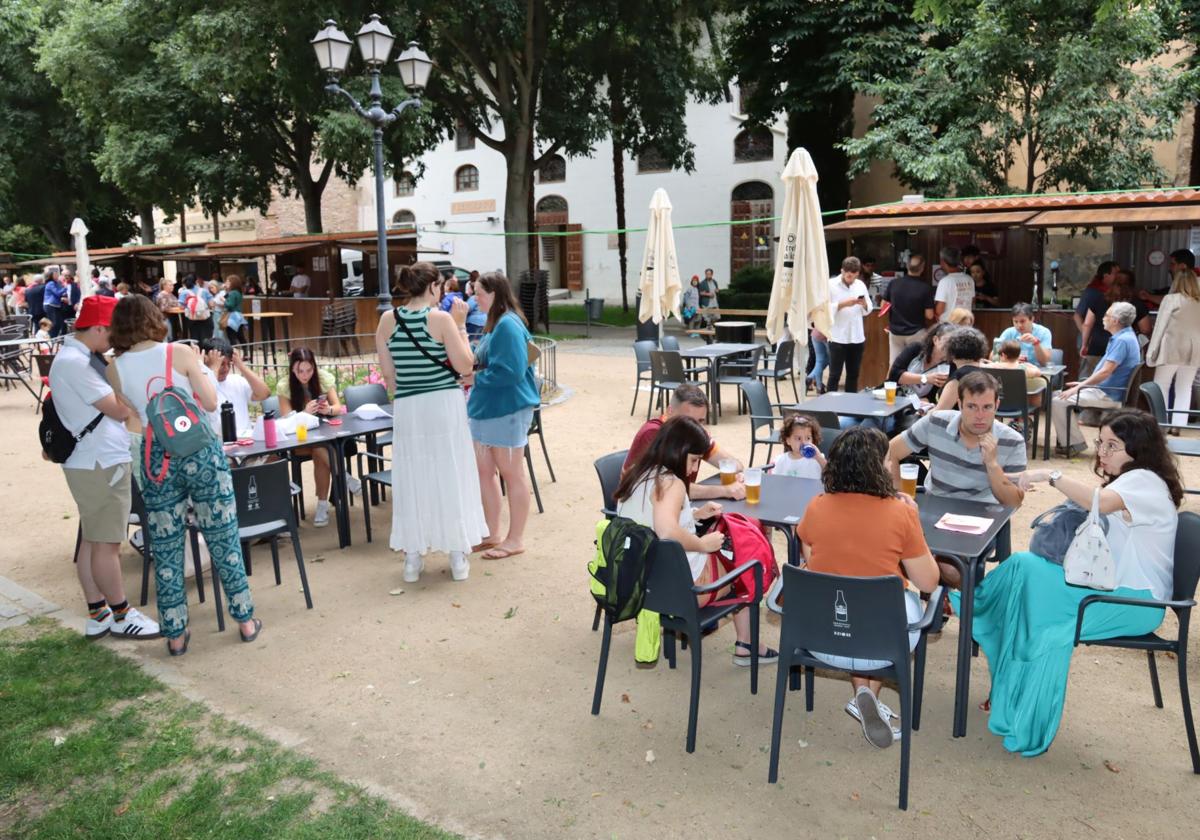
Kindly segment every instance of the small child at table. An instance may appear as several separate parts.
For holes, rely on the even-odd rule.
[[[784,451],[774,460],[772,467],[773,475],[815,479],[820,479],[827,461],[818,448],[821,438],[821,428],[813,418],[802,414],[793,414],[783,421],[780,437]]]

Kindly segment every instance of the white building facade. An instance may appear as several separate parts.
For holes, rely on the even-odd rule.
[[[653,152],[625,159],[626,224],[630,228],[646,228],[652,192],[662,186],[671,198],[677,255],[683,282],[711,267],[722,289],[726,287],[732,272],[747,264],[773,265],[777,224],[770,221],[730,226],[729,221],[774,217],[784,195],[780,175],[787,159],[786,138],[783,126],[745,130],[736,92],[731,101],[714,105],[690,103],[686,111],[689,138],[695,147],[695,169],[692,173],[662,168]],[[502,270],[505,264],[504,207],[505,163],[502,155],[462,131],[422,156],[423,174],[415,181],[407,174],[386,183],[386,216],[393,225],[416,223],[422,248],[448,252],[436,258],[470,270]],[[619,301],[620,277],[617,242],[611,143],[605,139],[588,157],[554,159],[535,176],[535,205],[539,230],[563,231],[574,235],[539,237],[540,268],[548,271],[550,287]],[[646,236],[636,231],[628,235],[628,284],[632,301]],[[374,227],[374,202],[359,206],[361,229]]]

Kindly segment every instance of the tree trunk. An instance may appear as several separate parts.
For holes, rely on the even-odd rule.
[[[1200,104],[1193,109],[1192,143],[1188,185],[1200,185]]]
[[[323,229],[321,205],[323,190],[321,186],[314,182],[306,168],[302,177],[297,177],[296,181],[297,191],[304,202],[306,232],[309,234],[322,233]]]
[[[41,225],[40,229],[45,238],[49,241],[54,252],[73,250],[71,241],[57,226],[53,227]]]
[[[152,206],[146,206],[139,209],[140,231],[140,236],[142,244],[154,244],[156,240]]]
[[[527,126],[505,126],[506,136],[512,138],[506,149],[506,177],[504,219],[505,231],[511,234],[530,231],[531,221],[529,214],[529,149],[532,139],[531,129]],[[505,243],[506,257],[506,272],[514,286],[518,284],[523,273],[529,270],[529,248],[524,236],[508,236]]]
[[[623,135],[624,115],[623,90],[621,79],[618,75],[610,81],[610,110],[614,196],[615,200],[618,254],[622,308],[625,313],[629,311],[627,280],[627,246],[624,177],[624,139]]]
[[[220,219],[219,214],[215,209],[212,213],[213,241],[220,241]]]
[[[187,241],[186,218],[186,208],[181,206],[179,215],[180,225],[180,241],[186,243]]]

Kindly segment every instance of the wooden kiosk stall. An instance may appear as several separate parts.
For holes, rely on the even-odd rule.
[[[1154,270],[1165,254],[1179,247],[1200,251],[1200,190],[1172,189],[1096,194],[1057,194],[901,203],[849,210],[845,220],[825,227],[829,239],[845,239],[847,256],[877,247],[880,267],[894,266],[897,273],[904,271],[900,258],[905,252],[923,254],[927,266],[924,279],[930,281],[941,247],[976,245],[1001,298],[999,307],[974,309],[975,325],[991,339],[1011,324],[1010,307],[1016,302],[1034,302],[1039,311],[1038,318],[1054,334],[1054,348],[1064,350],[1064,361],[1072,378],[1078,371],[1078,332],[1071,303],[1090,278],[1078,274],[1059,288],[1057,271],[1050,270],[1048,240],[1052,229],[1068,248],[1071,235],[1108,236],[1108,242],[1091,249],[1090,260],[1115,259],[1125,267],[1133,267],[1138,289],[1154,290],[1170,283],[1164,269]],[[885,318],[874,313],[866,320],[867,342],[860,381],[869,385],[883,380],[887,373],[888,345]]]

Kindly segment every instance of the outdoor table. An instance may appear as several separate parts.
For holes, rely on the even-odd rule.
[[[801,558],[800,543],[795,531],[811,500],[824,492],[821,480],[776,475],[764,473],[759,504],[749,504],[745,500],[717,499],[711,500],[721,505],[723,513],[736,513],[752,518],[783,532],[787,539],[788,552],[787,563],[798,566]],[[707,485],[716,485],[720,483],[719,473],[699,483]]]
[[[884,400],[876,399],[870,391],[858,392],[835,392],[831,391],[796,405],[796,410],[803,412],[830,412],[838,415],[859,418],[877,418],[882,420],[914,409],[909,398],[899,395],[891,406]]]
[[[1053,394],[1056,384],[1061,387],[1064,374],[1067,366],[1060,364],[1048,364],[1044,366],[1039,366],[1042,376],[1047,381],[1047,386],[1043,394],[1044,419],[1043,460],[1049,460],[1051,451],[1050,446],[1051,427],[1053,422],[1051,407]]]
[[[720,361],[743,354],[751,353],[763,345],[764,341],[751,343],[715,343],[680,351],[681,357],[690,364],[692,360],[708,360],[711,364],[709,376],[714,403],[709,407],[711,422],[716,425],[719,413],[716,407],[720,405]]]
[[[276,311],[243,313],[248,323],[250,335],[250,344],[253,345],[257,340],[256,333],[257,327],[261,324],[263,336],[262,341],[270,343],[270,351],[272,363],[276,362],[277,345],[276,322],[280,320],[285,344],[290,344],[290,320],[293,316],[292,312]]]
[[[984,558],[994,541],[997,545],[997,555],[1003,559],[1010,553],[1011,542],[1009,523],[1015,509],[998,504],[958,499],[918,492],[917,501],[921,524],[928,547],[933,555],[953,562],[959,569],[962,575],[959,617],[960,625],[957,661],[953,728],[953,737],[965,737],[971,661],[973,653],[973,605],[977,571],[982,579]],[[944,530],[934,526],[946,513],[989,518],[993,520],[986,532],[976,535]]]
[[[343,442],[351,438],[370,437],[383,432],[392,430],[391,404],[379,406],[388,416],[366,421],[349,414],[340,416],[342,425],[331,425],[323,419],[319,427],[308,431],[307,439],[301,443],[294,435],[280,436],[275,447],[267,447],[264,441],[255,440],[252,446],[227,446],[223,449],[228,457],[249,458],[262,455],[283,454],[293,450],[313,446],[324,446],[329,451],[332,477],[331,491],[336,501],[335,510],[340,548],[346,548],[352,544],[349,513],[349,497],[346,480],[347,474],[345,459],[343,455]],[[363,504],[370,503],[364,496]]]
[[[27,367],[22,364],[23,351],[19,350],[10,354],[0,353],[0,380],[19,382],[34,396],[35,400],[39,399],[38,393],[33,389],[32,380],[34,374],[31,368]],[[38,339],[31,337],[16,338],[0,340],[0,349],[14,347],[21,348],[27,345],[42,344],[53,346],[59,343],[60,339]]]

